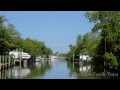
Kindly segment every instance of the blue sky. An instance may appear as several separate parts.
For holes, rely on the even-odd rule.
[[[4,14],[7,18],[10,23],[14,24],[14,25],[19,32],[21,33],[23,38],[27,38],[28,37],[42,41],[55,52],[63,52],[65,53],[69,51],[69,44],[75,44],[77,35],[80,34],[82,35],[90,31],[93,26],[93,24],[88,21],[84,16],[84,11],[2,11],[4,12],[0,12],[0,14]]]

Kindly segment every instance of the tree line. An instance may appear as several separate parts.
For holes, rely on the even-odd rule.
[[[100,65],[101,67],[104,66],[105,63],[111,67],[112,68],[120,69],[120,11],[89,11],[84,13],[85,17],[89,20],[90,23],[94,23],[94,25],[91,31],[82,36],[83,35],[78,35],[75,45],[70,45],[70,50],[67,55],[69,58],[70,59],[71,59],[73,54],[75,54],[76,59],[78,54],[86,52],[90,54],[93,58],[92,60],[94,65]]]
[[[73,54],[75,58],[79,58],[79,55],[82,54],[89,54],[91,56],[95,55],[95,52],[94,52],[97,45],[97,42],[98,44],[100,37],[99,39],[99,34],[91,32],[90,32],[86,33],[86,34],[82,36],[83,35],[78,35],[76,40],[76,44],[75,45],[71,45],[71,43],[69,46],[70,50],[67,54],[68,59],[71,60],[73,56]]]
[[[26,52],[33,56],[42,55],[47,55],[52,54],[52,49],[51,49],[45,45],[46,44],[42,41],[41,41],[34,39],[28,37],[28,38],[23,39],[21,34],[16,30],[14,25],[10,23],[7,23],[7,20],[5,16],[0,16],[0,55],[5,55],[9,53],[9,51],[15,50],[16,49],[20,50],[22,49]],[[7,24],[7,25],[5,24],[6,22]]]

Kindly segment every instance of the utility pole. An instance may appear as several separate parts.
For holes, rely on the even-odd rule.
[[[105,54],[106,52],[106,36],[105,38]]]
[[[73,62],[74,60],[74,53],[73,55]]]
[[[105,54],[106,52],[106,36],[105,38]],[[106,65],[105,60],[104,61],[104,66]],[[104,72],[105,72],[105,68],[104,68]]]

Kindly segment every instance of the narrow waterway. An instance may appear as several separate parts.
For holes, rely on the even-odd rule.
[[[96,73],[91,70],[93,70],[90,65],[80,66],[81,65],[77,62],[67,62],[66,60],[62,60],[62,59],[60,60],[49,61],[37,62],[31,63],[27,64],[29,63],[23,63],[25,64],[21,67],[22,66],[15,66],[9,69],[0,71],[0,78],[3,79],[96,79],[103,78],[105,77],[104,73],[100,73],[96,74]]]

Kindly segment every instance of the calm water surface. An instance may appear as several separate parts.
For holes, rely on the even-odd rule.
[[[92,71],[92,69],[90,65],[81,66],[78,62],[67,62],[66,60],[62,60],[62,59],[60,60],[51,61],[35,62],[30,64],[24,63],[24,65],[22,66],[15,66],[7,70],[2,70],[0,73],[0,78],[3,79],[91,79],[104,78],[105,76],[105,74],[103,73],[97,73],[96,75],[96,73]]]

